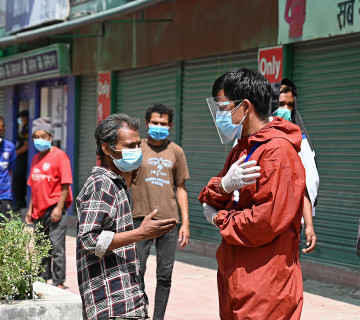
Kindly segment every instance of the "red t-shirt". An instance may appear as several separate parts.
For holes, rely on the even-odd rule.
[[[72,184],[72,177],[70,161],[65,152],[54,146],[49,153],[48,153],[42,158],[39,157],[39,153],[34,156],[32,161],[30,173],[27,184],[31,187],[32,203],[33,207],[32,218],[37,219],[43,216],[48,208],[58,203],[61,193],[61,184]],[[68,196],[66,200],[66,208],[70,205],[73,199],[72,193],[70,188]]]

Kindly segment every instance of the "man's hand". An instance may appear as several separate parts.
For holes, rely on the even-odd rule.
[[[178,241],[180,242],[181,241],[180,247],[181,249],[185,247],[188,243],[190,235],[189,226],[188,224],[182,224],[181,228],[180,226]]]
[[[261,174],[257,172],[261,169],[259,166],[255,166],[257,162],[254,160],[243,163],[246,158],[245,154],[237,161],[232,165],[226,175],[221,179],[221,185],[225,192],[230,193],[234,191],[242,188],[246,185],[250,185],[256,182],[256,180]]]
[[[32,210],[30,209],[28,209],[25,216],[25,221],[27,224],[31,224],[33,223],[32,214]]]
[[[177,223],[176,219],[168,219],[156,220],[152,220],[155,216],[157,214],[157,210],[154,210],[154,211],[147,215],[143,220],[139,228],[139,232],[140,230],[144,239],[149,239],[156,238],[164,234],[168,233],[175,227]]]
[[[63,210],[56,206],[55,207],[52,211],[51,216],[51,220],[54,224],[55,223],[61,220]]]
[[[306,226],[305,230],[306,240],[307,238],[306,244],[306,248],[302,249],[303,254],[304,253],[308,253],[312,252],[315,248],[317,239],[313,226]]]
[[[214,220],[214,216],[217,215],[218,211],[218,210],[211,206],[205,203],[203,203],[203,213],[208,221],[214,225],[216,226]]]

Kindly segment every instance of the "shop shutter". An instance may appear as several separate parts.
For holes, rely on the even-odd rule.
[[[94,137],[94,132],[97,125],[97,75],[82,75],[80,82],[80,99],[79,122],[79,132],[78,177],[78,191],[80,191],[88,177],[90,176],[92,167],[96,165],[96,145]]]
[[[191,237],[194,239],[216,242],[220,240],[219,234],[214,227],[205,220],[202,208],[197,198],[202,189],[208,182],[210,178],[217,175],[223,167],[227,156],[232,147],[232,143],[222,146],[205,99],[211,96],[211,91],[214,80],[224,73],[236,67],[246,67],[250,69],[257,70],[257,52],[253,51],[239,54],[195,60],[185,62],[183,72],[182,123],[181,145],[185,152],[191,176],[190,180],[186,183],[189,199],[189,211],[190,217]]]
[[[3,118],[5,115],[4,116],[5,109],[5,90],[4,88],[0,88],[0,114]]]
[[[146,109],[156,103],[161,103],[166,105],[174,111],[175,117],[176,103],[176,64],[163,65],[119,72],[117,78],[116,109],[116,113],[125,113],[133,117],[141,119],[140,137],[143,138],[147,136],[147,132],[145,124],[145,113]],[[173,118],[173,126],[170,132],[169,139],[175,142],[176,120]]]
[[[294,46],[293,79],[298,89],[298,106],[306,127],[309,132],[315,149],[320,178],[318,201],[314,225],[318,240],[316,250],[310,255],[302,256],[306,259],[352,267],[360,267],[360,260],[356,255],[357,228],[360,215],[360,87],[360,35],[332,40],[326,40],[302,43]]]

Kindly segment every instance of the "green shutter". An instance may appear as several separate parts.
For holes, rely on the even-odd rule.
[[[125,113],[133,117],[139,118],[141,121],[140,135],[142,139],[147,136],[147,132],[145,124],[145,115],[146,109],[156,103],[160,103],[164,104],[173,110],[175,115],[176,105],[176,64],[172,64],[170,65],[164,65],[119,72],[117,79],[116,108],[116,113]],[[175,123],[174,118],[172,130],[171,129],[169,139],[174,141],[175,133]]]
[[[313,143],[320,177],[318,200],[314,225],[318,240],[316,250],[309,255],[303,255],[304,259],[312,260],[345,266],[360,267],[360,260],[356,255],[356,248],[357,230],[360,208],[360,83],[359,79],[360,71],[360,37],[357,35],[338,40],[327,40],[304,43],[294,46],[293,79],[298,89],[298,107]]]
[[[96,165],[96,145],[94,135],[95,129],[97,125],[97,75],[82,75],[80,82],[80,100],[79,123],[79,135],[78,178],[78,187],[80,191],[88,177],[90,176],[92,167]]]
[[[246,67],[257,71],[257,51],[246,53],[188,61],[184,63],[183,76],[182,119],[182,124],[181,145],[185,152],[191,176],[190,180],[186,183],[189,200],[189,211],[190,217],[191,237],[195,239],[216,242],[220,240],[219,234],[214,227],[205,220],[202,208],[197,198],[202,189],[208,182],[210,178],[217,175],[223,167],[227,156],[232,147],[232,144],[222,145],[221,143],[205,99],[211,96],[211,91],[213,83],[217,77],[230,70],[236,67]]]

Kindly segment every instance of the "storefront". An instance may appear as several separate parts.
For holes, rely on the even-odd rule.
[[[71,74],[70,63],[70,47],[66,44],[56,44],[49,46],[40,48],[0,59],[0,92],[3,92],[2,99],[3,103],[4,117],[7,129],[6,138],[16,144],[18,134],[21,129],[17,123],[18,113],[26,109],[29,113],[29,133],[31,129],[32,120],[41,116],[46,116],[51,118],[55,131],[53,144],[65,151],[69,156],[73,164],[74,160],[74,144],[73,139],[67,139],[73,135],[75,107],[75,84],[74,77],[68,76]],[[31,160],[36,151],[30,140],[28,155],[28,170],[31,164]],[[31,133],[29,138],[31,141]]]

